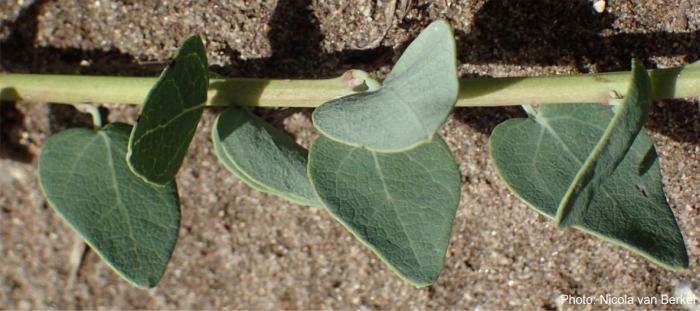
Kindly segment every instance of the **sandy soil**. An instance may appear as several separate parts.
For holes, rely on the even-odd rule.
[[[487,152],[488,133],[502,120],[523,115],[518,108],[485,108],[457,109],[442,132],[451,147],[462,173],[462,197],[443,274],[434,286],[417,289],[399,279],[383,263],[322,209],[293,205],[281,199],[252,190],[232,176],[216,159],[210,140],[210,129],[218,109],[208,109],[178,177],[183,215],[179,242],[162,282],[153,290],[138,290],[119,278],[90,250],[83,255],[75,236],[46,203],[38,188],[35,168],[39,148],[47,137],[66,128],[90,125],[90,118],[60,104],[1,103],[0,170],[0,309],[547,309],[679,309],[668,305],[574,306],[557,302],[559,295],[653,297],[669,296],[682,281],[700,281],[700,104],[697,99],[657,101],[647,127],[659,151],[668,199],[684,234],[691,261],[690,270],[668,272],[629,251],[574,230],[554,230],[552,223],[511,196],[490,167]],[[333,78],[348,68],[360,68],[384,76],[409,40],[434,18],[447,18],[456,29],[461,76],[512,76],[629,70],[631,56],[641,59],[648,68],[661,68],[700,60],[700,0],[609,1],[605,13],[597,14],[588,0],[443,0],[427,1],[355,0],[105,1],[55,0],[0,1],[0,70],[14,72],[157,76],[182,39],[194,32],[204,36],[213,70],[227,77]],[[258,113],[308,146],[315,136],[308,109],[255,109]],[[136,108],[105,105],[109,121],[134,122]]]

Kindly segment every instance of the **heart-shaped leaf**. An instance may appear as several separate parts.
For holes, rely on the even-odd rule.
[[[309,162],[309,176],[316,192],[331,214],[344,225],[361,241],[371,249],[400,276],[416,286],[425,286],[433,283],[438,277],[442,269],[453,222],[460,197],[460,183],[459,172],[448,147],[440,136],[435,136],[431,142],[420,145],[408,151],[393,153],[382,153],[342,144],[322,136],[315,141],[310,151]]]
[[[212,133],[212,137],[217,156],[220,160],[232,173],[255,189],[280,196],[298,204],[317,206],[322,206],[310,185],[307,175],[307,161],[308,151],[293,140],[263,120],[240,107],[229,107],[216,118]]]
[[[600,189],[600,185],[610,177],[629,149],[648,118],[651,107],[651,81],[645,67],[638,61],[633,59],[632,70],[632,77],[629,88],[622,103],[614,107],[614,115],[608,124],[606,130],[599,139],[595,147],[588,156],[571,183],[558,208],[555,223],[559,226],[566,227],[582,223],[594,194]],[[541,120],[534,114],[535,119],[546,128],[548,117]]]
[[[509,189],[532,208],[549,217],[555,218],[559,210],[563,225],[574,227],[630,249],[669,269],[677,270],[688,266],[688,258],[682,236],[664,195],[658,160],[652,141],[644,131],[633,133],[641,128],[649,108],[648,77],[641,66],[635,65],[635,73],[624,103],[617,109],[617,116],[610,106],[595,104],[544,105],[527,119],[514,119],[506,121],[495,128],[489,140],[490,154],[494,167]]]
[[[445,20],[439,20],[432,23],[410,44],[378,91],[355,94],[339,98],[325,103],[315,110],[312,116],[314,124],[325,136],[346,144],[378,151],[400,151],[409,149],[419,144],[429,141],[446,120],[456,101],[459,88],[456,66],[456,49],[451,27]]]
[[[43,145],[39,158],[39,179],[41,187],[49,203],[67,224],[82,237],[103,260],[125,279],[141,288],[153,288],[162,277],[176,243],[180,222],[179,198],[174,181],[162,186],[155,186],[134,175],[127,165],[125,157],[131,126],[123,124],[111,124],[98,131],[83,129],[70,129],[52,136]]]
[[[127,155],[129,165],[134,172],[149,182],[159,185],[163,185],[173,180],[182,164],[188,148],[202,115],[207,97],[208,79],[208,68],[204,46],[199,36],[195,35],[189,38],[181,45],[172,61],[149,92],[145,101],[141,107],[139,119],[130,136]]]

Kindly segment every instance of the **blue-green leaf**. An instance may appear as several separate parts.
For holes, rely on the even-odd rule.
[[[105,262],[126,280],[141,288],[150,288],[155,286],[161,278],[173,251],[177,238],[180,222],[179,198],[174,181],[162,186],[151,185],[132,173],[125,160],[127,145],[131,126],[123,124],[111,124],[98,131],[83,129],[70,129],[50,137],[42,147],[39,159],[39,182],[48,201],[65,222],[79,234]]]
[[[348,145],[386,152],[407,150],[430,140],[446,120],[456,101],[459,88],[456,64],[456,49],[451,27],[445,20],[439,20],[430,24],[408,47],[378,91],[355,94],[336,99],[325,103],[315,110],[312,116],[314,124],[325,136]]]
[[[315,141],[310,151],[309,162],[309,176],[316,192],[331,214],[344,225],[361,241],[371,249],[400,276],[416,286],[425,286],[434,283],[442,270],[446,251],[448,246],[453,222],[460,197],[460,184],[459,171],[445,142],[438,135],[429,143],[422,144],[408,151],[393,153],[382,153],[345,145],[322,136]]]
[[[212,138],[217,156],[224,165],[240,179],[255,189],[280,196],[298,204],[317,206],[322,206],[312,189],[307,176],[307,159],[308,151],[293,140],[263,120],[240,107],[229,107],[217,117],[212,133]]]
[[[623,101],[618,105],[614,107],[615,114],[608,124],[605,131],[599,139],[595,147],[587,157],[571,183],[567,192],[560,203],[555,220],[556,224],[564,227],[578,224],[582,222],[594,194],[600,189],[600,185],[608,180],[629,149],[648,118],[651,107],[651,83],[648,73],[642,64],[634,59],[632,66],[632,77],[629,88]],[[547,126],[547,121],[543,121],[543,126]]]
[[[171,63],[163,72],[158,80],[150,91],[144,103],[141,107],[139,119],[132,132],[129,141],[127,158],[130,167],[137,175],[154,184],[163,185],[173,180],[182,164],[188,148],[202,115],[207,97],[208,79],[208,68],[204,46],[199,36],[195,35],[187,39],[180,47]]]
[[[669,269],[677,270],[688,266],[688,257],[683,238],[663,192],[662,179],[657,156],[651,138],[641,128],[646,119],[650,104],[650,87],[647,73],[640,64],[635,64],[633,78],[623,103],[614,109],[600,104],[545,105],[530,113],[530,118],[508,120],[495,128],[489,140],[490,155],[497,172],[510,190],[531,207],[549,217],[561,220],[561,225],[574,227],[630,249]]]

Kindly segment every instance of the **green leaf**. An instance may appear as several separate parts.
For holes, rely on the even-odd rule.
[[[277,195],[277,192],[262,184],[258,183],[250,178],[245,174],[238,169],[236,165],[232,162],[230,160],[223,149],[223,145],[220,141],[216,142],[217,138],[213,138],[214,142],[213,143],[217,157],[221,163],[239,179],[244,182],[251,187],[259,191],[273,194]]]
[[[260,191],[278,195],[298,204],[316,206],[322,206],[310,185],[307,175],[307,161],[308,151],[293,140],[260,118],[239,107],[229,107],[217,117],[212,133],[212,137],[217,155],[220,160],[232,173],[252,187]]]
[[[529,206],[548,217],[555,218],[560,209],[564,226],[571,226],[632,250],[671,270],[688,267],[688,258],[683,239],[663,192],[662,179],[657,156],[652,141],[644,131],[635,132],[634,128],[642,125],[649,108],[648,77],[639,73],[640,66],[636,65],[634,81],[626,95],[625,103],[618,107],[616,116],[611,107],[598,104],[543,105],[527,119],[511,119],[495,127],[489,141],[490,156],[497,172],[508,188]]]
[[[648,118],[651,107],[651,81],[645,67],[638,61],[633,59],[632,70],[632,77],[629,89],[622,103],[614,107],[614,114],[605,131],[599,139],[595,147],[588,156],[571,183],[567,192],[559,205],[555,221],[558,226],[566,227],[582,223],[594,194],[600,189],[600,185],[610,177],[629,149]],[[540,123],[546,127],[547,123],[546,119]]]
[[[309,175],[315,190],[331,214],[344,225],[361,241],[371,249],[400,276],[416,286],[425,286],[434,283],[442,269],[453,222],[460,197],[460,181],[459,172],[447,145],[438,135],[430,142],[407,151],[395,153],[382,153],[342,144],[322,136],[316,140],[311,149],[309,159]]]
[[[130,171],[125,159],[126,149],[131,126],[123,124],[111,124],[98,131],[83,129],[70,129],[50,137],[42,147],[39,159],[39,182],[47,200],[66,223],[84,239],[103,260],[126,280],[141,288],[152,288],[160,281],[176,243],[180,224],[179,198],[174,181],[162,186],[157,186],[147,183]]]
[[[163,185],[173,180],[182,164],[188,148],[202,115],[207,97],[208,77],[208,68],[204,46],[199,36],[195,35],[187,39],[180,47],[171,63],[163,72],[158,80],[150,91],[144,103],[141,107],[139,119],[132,132],[129,141],[127,158],[129,165],[133,172],[147,181],[159,185]]]
[[[313,112],[312,119],[319,131],[329,138],[345,144],[377,151],[398,151],[407,150],[430,140],[446,120],[456,101],[459,87],[456,66],[455,43],[451,27],[445,20],[439,20],[430,24],[411,44],[406,50],[378,91],[355,94],[336,99],[323,104]]]

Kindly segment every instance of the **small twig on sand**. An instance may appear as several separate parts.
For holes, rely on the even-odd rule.
[[[88,250],[87,244],[83,241],[81,237],[76,234],[75,233],[74,238],[73,246],[69,258],[68,262],[68,266],[70,269],[67,284],[67,288],[72,288],[78,276],[78,272],[82,265],[86,254]]]

